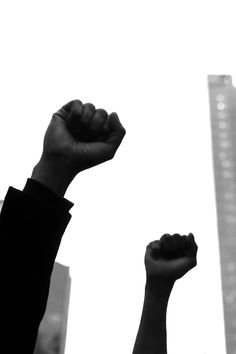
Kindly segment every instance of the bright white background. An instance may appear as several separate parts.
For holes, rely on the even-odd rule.
[[[146,244],[166,233],[193,233],[199,246],[198,266],[177,282],[171,296],[168,311],[168,354],[208,354],[225,352],[214,188],[207,81],[207,74],[236,74],[235,37],[235,13],[232,1],[143,1],[133,0],[71,1],[8,1],[0,2],[0,35],[1,39],[0,76],[1,109],[0,122],[0,148],[1,154],[0,199],[4,198],[9,185],[22,189],[41,153],[44,134],[53,112],[69,100],[77,98],[105,109],[110,113],[116,111],[128,132],[114,160],[82,173],[73,182],[65,197],[75,203],[72,212],[72,219],[65,233],[57,260],[71,267],[72,280],[66,354],[88,354],[95,353],[120,354],[131,353],[138,328],[143,302],[145,275],[143,260]]]

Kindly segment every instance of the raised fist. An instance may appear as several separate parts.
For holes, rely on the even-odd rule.
[[[44,138],[44,142],[43,157],[48,160],[55,160],[59,163],[63,164],[64,168],[74,175],[81,171],[112,159],[122,140],[125,134],[125,130],[120,122],[116,112],[109,115],[104,109],[96,109],[91,103],[83,104],[77,99],[66,104],[58,111],[54,114],[49,125]]]
[[[166,279],[174,281],[180,278],[185,274],[191,269],[196,266],[197,262],[196,256],[198,247],[194,239],[194,237],[191,233],[187,236],[180,236],[179,234],[175,234],[172,236],[168,234],[164,234],[160,240],[154,241],[149,244],[146,249],[145,260],[145,264],[147,276],[148,279]]]

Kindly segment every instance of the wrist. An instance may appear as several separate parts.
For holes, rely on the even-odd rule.
[[[171,292],[174,285],[174,281],[170,280],[163,279],[147,278],[146,282],[145,291],[146,295],[156,299],[157,300],[162,302],[167,305],[169,298]]]
[[[64,196],[66,191],[74,177],[65,164],[63,164],[55,159],[50,160],[46,158],[43,155],[38,163],[34,168],[32,173],[31,178],[39,182],[44,185],[56,194],[62,197]]]

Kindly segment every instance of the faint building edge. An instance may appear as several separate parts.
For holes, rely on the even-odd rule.
[[[69,267],[63,265],[55,261],[51,279],[50,287],[46,311],[42,321],[39,328],[38,336],[35,348],[34,354],[46,354],[50,353],[57,354],[64,354],[65,350],[67,327],[69,303],[71,283],[71,279],[69,273]]]

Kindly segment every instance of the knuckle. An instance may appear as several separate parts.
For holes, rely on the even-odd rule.
[[[176,233],[171,236],[177,239],[179,239],[181,237],[180,234]]]
[[[152,245],[153,241],[152,241],[148,243],[146,247],[148,248],[149,247]]]
[[[88,109],[92,111],[95,111],[96,110],[95,106],[91,103],[86,103],[83,105],[84,109]]]
[[[161,238],[161,240],[164,240],[169,238],[170,236],[170,234],[166,234],[168,233],[164,234],[163,234]]]
[[[83,105],[81,101],[79,100],[74,100],[72,103],[71,107],[71,111],[73,111],[75,113],[82,113]]]
[[[106,110],[101,108],[100,108],[96,110],[96,112],[99,116],[100,115],[108,117],[108,114]]]
[[[77,99],[76,99],[72,101],[72,104],[76,105],[79,104],[77,105],[82,105],[82,101]]]

